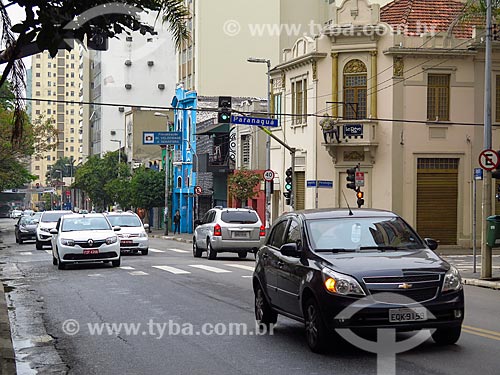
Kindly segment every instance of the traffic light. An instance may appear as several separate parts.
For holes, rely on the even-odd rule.
[[[355,178],[356,170],[357,172],[357,167],[353,167],[355,168],[350,168],[346,170],[347,175],[346,179],[348,183],[346,185],[347,188],[350,189],[356,190]]]
[[[232,101],[232,97],[228,96],[219,96],[218,101],[218,123],[230,123],[231,121],[231,113]]]
[[[285,198],[285,203],[286,205],[290,205],[291,203],[291,193],[289,192],[283,192],[283,194]]]
[[[360,208],[364,205],[364,201],[363,196],[364,198],[364,193],[360,190],[358,189],[356,194],[357,198],[357,202],[358,208]]]
[[[293,186],[293,175],[292,168],[290,167],[286,170],[285,175],[286,175],[285,180],[285,189],[289,192],[292,190]]]

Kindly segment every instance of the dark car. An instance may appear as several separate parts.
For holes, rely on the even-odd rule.
[[[15,225],[15,231],[16,243],[22,244],[25,240],[36,240],[36,230],[38,223],[38,219],[31,216],[21,216],[18,221]]]
[[[338,328],[347,328],[356,331],[372,331],[378,328],[394,328],[399,331],[407,331],[423,329],[435,329],[431,335],[437,344],[453,344],[459,339],[464,315],[464,297],[461,279],[458,271],[432,251],[437,248],[437,242],[431,239],[422,240],[414,230],[399,216],[389,211],[366,209],[329,209],[300,211],[283,215],[273,224],[265,243],[258,251],[253,279],[256,320],[261,324],[269,325],[276,322],[278,313],[305,323],[307,343],[315,353],[325,349],[329,336]]]

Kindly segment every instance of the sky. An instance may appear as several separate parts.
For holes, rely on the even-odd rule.
[[[25,15],[24,8],[19,7],[17,4],[12,4],[14,5],[7,7],[7,11],[11,19],[11,24],[14,25],[25,19]],[[23,62],[28,70],[31,66],[31,57],[28,57],[23,59]],[[3,71],[3,66],[0,66],[0,70]]]

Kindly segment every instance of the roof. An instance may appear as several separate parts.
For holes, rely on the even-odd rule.
[[[398,215],[390,211],[385,210],[373,209],[363,209],[351,208],[353,215],[349,215],[349,208],[325,208],[323,209],[313,209],[291,212],[290,214],[295,214],[303,216],[306,219],[313,219],[348,218],[371,217],[398,217]]]
[[[458,38],[472,38],[472,30],[473,20],[465,21],[458,21],[463,12],[465,5],[463,2],[448,0],[394,0],[381,8],[380,15],[381,21],[387,23],[398,30],[404,31],[404,34],[410,36],[418,36],[425,33],[447,32],[451,24],[457,23],[453,28],[453,35]]]

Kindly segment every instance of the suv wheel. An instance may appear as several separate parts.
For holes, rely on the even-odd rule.
[[[276,324],[278,315],[275,311],[274,312],[267,301],[262,289],[260,285],[256,287],[255,294],[255,300],[254,304],[255,310],[255,319],[259,325],[265,325],[268,329],[270,324]]]
[[[53,254],[52,257],[52,261],[53,265],[57,265],[58,263],[57,259]]]
[[[327,337],[327,332],[326,327],[322,319],[320,311],[317,303],[314,298],[310,298],[306,303],[304,307],[305,328],[306,332],[306,337],[308,345],[312,351],[316,353],[320,353],[324,351]]]
[[[238,256],[240,259],[245,259],[247,256],[247,252],[245,251],[241,252],[240,253],[239,251]]]
[[[144,255],[148,255],[148,250],[150,249],[143,249],[145,250],[141,250],[141,254]]]
[[[450,345],[455,344],[458,340],[461,334],[461,326],[456,327],[448,328],[439,328],[431,335],[436,344],[441,345]]]
[[[58,269],[61,270],[65,270],[66,268],[66,264],[62,262],[59,260],[57,263]]]
[[[121,258],[120,258],[116,260],[113,260],[112,263],[112,267],[119,267],[121,263]]]
[[[217,251],[213,249],[213,248],[209,239],[207,239],[207,257],[209,260],[213,260],[216,259],[217,255]]]
[[[198,258],[202,256],[202,249],[199,249],[196,243],[196,238],[193,238],[193,256],[196,258]]]
[[[37,240],[36,243],[36,249],[39,250],[43,250],[43,246],[42,243]]]

